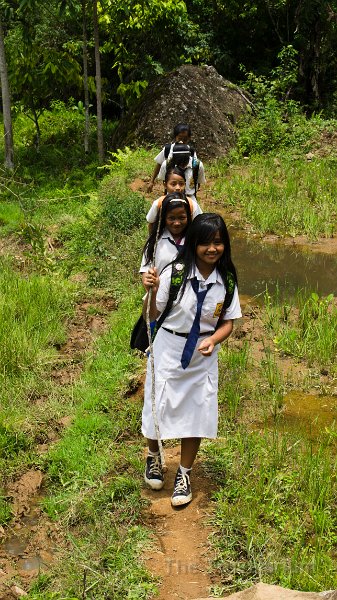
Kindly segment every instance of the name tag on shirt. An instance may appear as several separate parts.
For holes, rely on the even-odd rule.
[[[215,311],[213,315],[213,317],[218,317],[220,316],[223,305],[223,302],[219,302],[221,303],[217,303]]]

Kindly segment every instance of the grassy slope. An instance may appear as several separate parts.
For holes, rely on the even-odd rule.
[[[154,589],[154,584],[137,560],[138,546],[147,542],[148,534],[142,523],[142,504],[140,497],[143,443],[139,436],[140,399],[128,400],[128,392],[141,365],[127,350],[130,327],[139,310],[140,290],[135,285],[137,264],[146,229],[136,227],[143,217],[142,200],[128,189],[127,182],[151,169],[152,155],[141,151],[134,155],[120,154],[110,175],[101,183],[97,197],[93,163],[84,168],[84,177],[72,170],[70,155],[49,157],[51,165],[58,165],[57,184],[41,166],[26,167],[19,183],[9,183],[3,206],[3,234],[19,233],[29,251],[25,264],[26,272],[38,272],[48,287],[55,280],[62,289],[55,297],[67,295],[68,311],[82,296],[95,295],[99,289],[113,295],[119,304],[118,311],[112,314],[108,332],[98,341],[88,357],[82,379],[71,388],[55,388],[49,378],[51,345],[60,340],[60,328],[51,340],[39,346],[39,368],[29,373],[22,371],[9,380],[2,414],[3,430],[3,467],[13,477],[31,466],[40,466],[46,472],[48,493],[44,504],[46,512],[64,527],[66,541],[59,566],[47,576],[41,576],[31,589],[30,598],[82,598],[84,573],[94,598],[146,598]],[[337,587],[334,559],[336,540],[335,460],[331,453],[331,444],[336,436],[332,428],[318,446],[307,447],[306,441],[277,430],[277,415],[287,384],[278,369],[273,341],[276,332],[270,328],[271,305],[266,304],[264,334],[269,349],[259,366],[252,359],[249,343],[225,346],[222,351],[220,400],[221,406],[220,440],[204,445],[205,464],[219,482],[214,515],[214,540],[218,550],[217,570],[220,582],[214,594],[236,589],[260,578],[305,590]],[[37,442],[50,421],[65,415],[73,417],[71,425],[43,458],[37,451]],[[244,413],[254,404],[264,407],[266,416],[273,412],[276,425],[260,434],[253,431],[248,435]],[[285,310],[274,308],[273,323],[279,323],[278,344],[282,343],[282,332],[288,325],[281,317]],[[3,523],[10,517],[5,498],[0,505]],[[33,394],[47,398],[42,407],[29,402]],[[45,241],[52,231],[54,252],[47,252]],[[291,325],[303,339],[303,329],[300,321]],[[80,274],[84,274],[85,284],[69,283]],[[10,412],[10,389],[15,397],[15,411]],[[224,180],[222,167],[217,165],[220,186]],[[303,350],[303,360],[318,362]],[[295,354],[284,336],[288,354]],[[331,365],[331,354],[324,359],[324,365]],[[318,323],[316,310],[309,323]],[[131,214],[135,227],[128,231]],[[310,337],[307,348],[312,349]]]

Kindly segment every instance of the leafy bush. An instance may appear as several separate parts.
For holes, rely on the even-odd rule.
[[[297,51],[290,45],[283,48],[278,56],[280,64],[272,70],[269,77],[255,75],[254,73],[245,71],[244,67],[241,67],[246,76],[246,82],[245,86],[252,94],[254,98],[255,116],[250,114],[244,117],[239,124],[238,150],[240,154],[251,155],[264,153],[294,145],[298,146],[306,141],[311,134],[306,125],[307,120],[300,107],[299,103],[291,98],[291,93],[297,81],[297,63],[296,59]]]
[[[147,210],[147,204],[146,200],[142,194],[134,192],[127,188],[120,179],[114,178],[110,180],[110,192],[107,185],[103,194],[105,198],[105,207],[103,210],[103,216],[107,221],[111,228],[122,233],[127,233],[131,230],[139,227],[144,221]]]

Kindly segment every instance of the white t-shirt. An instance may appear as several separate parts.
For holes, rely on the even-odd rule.
[[[153,202],[151,207],[146,216],[146,220],[150,223],[154,223],[156,220],[158,212],[158,208],[159,198]],[[198,204],[195,199],[192,198],[192,204],[193,208],[192,215],[192,220],[199,214],[203,212]]]
[[[158,241],[156,252],[155,261],[156,268],[158,273],[160,274],[164,268],[171,262],[175,259],[178,253],[178,248],[171,235],[166,228]],[[146,263],[145,255],[143,254],[141,266],[138,273],[143,273],[149,271],[150,265]],[[185,239],[184,236],[181,240],[179,245],[183,246]]]
[[[188,165],[184,170],[185,176],[186,185],[185,190],[186,195],[191,196],[195,201],[195,189],[193,177],[192,161],[192,157],[190,157]],[[202,161],[199,161],[199,167],[197,183],[200,184],[205,183],[206,179],[205,178],[204,167]],[[164,181],[166,173],[167,166],[167,162],[165,159],[162,164],[158,175],[158,179]]]
[[[219,314],[225,295],[225,286],[219,272],[215,268],[206,281],[195,266],[195,272],[190,275],[187,282],[182,301],[180,301],[180,291],[176,300],[173,304],[171,311],[165,320],[164,326],[173,331],[184,333],[190,332],[195,316],[197,300],[196,295],[191,284],[191,280],[195,275],[199,281],[199,290],[205,289],[208,283],[214,283],[208,291],[203,303],[200,324],[200,333],[214,330],[218,322]],[[167,267],[160,276],[160,283],[156,299],[157,310],[161,312],[165,309],[169,295],[172,267]],[[230,320],[239,318],[242,316],[237,286],[235,286],[234,296],[230,305],[226,311],[223,320]]]

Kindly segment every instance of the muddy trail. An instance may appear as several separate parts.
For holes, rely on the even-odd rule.
[[[152,548],[143,557],[148,569],[159,581],[159,600],[189,600],[208,597],[211,586],[217,583],[216,576],[212,574],[212,562],[215,557],[209,542],[212,531],[210,520],[212,513],[212,494],[215,490],[211,479],[206,472],[201,458],[197,458],[191,480],[194,500],[187,506],[180,509],[172,509],[170,501],[175,473],[179,463],[179,447],[166,445],[165,454],[168,467],[164,488],[158,492],[150,491],[144,484],[142,493],[148,504],[145,516],[145,522],[153,533]],[[62,549],[67,547],[63,530],[43,513],[40,504],[44,494],[44,474],[38,470],[30,470],[8,486],[6,493],[11,498],[13,507],[13,519],[8,528],[0,530],[2,537],[0,551],[1,560],[0,579],[0,600],[12,600],[23,596],[39,573],[46,572],[55,561],[62,560]],[[59,350],[58,358],[51,375],[56,385],[71,386],[81,374],[85,354],[89,352],[94,340],[105,332],[109,313],[116,308],[112,300],[103,296],[94,300],[83,301],[77,307],[75,316],[69,324],[67,341]],[[260,307],[256,297],[256,291],[252,289],[241,295],[243,317],[230,340],[231,347],[240,349],[245,342],[249,341],[253,362],[259,363],[264,352],[263,325],[260,319]],[[39,451],[44,454],[59,438],[62,430],[70,425],[71,417],[64,417],[57,422],[50,424],[48,439],[40,441]],[[277,358],[279,370],[290,378],[305,377],[306,366],[280,354]],[[208,184],[198,197],[203,207],[216,212],[220,209],[212,200],[210,189]],[[328,255],[336,254],[335,240],[322,240],[319,252]],[[150,201],[144,180],[135,180],[131,189],[142,191]],[[259,427],[258,414],[251,415],[248,410],[245,416],[247,423],[255,422],[255,427]],[[329,384],[329,373],[324,371],[319,375],[322,386]],[[161,194],[161,186],[157,183],[150,198]],[[237,216],[228,214],[225,218],[234,224]],[[142,395],[141,385],[134,394],[135,398]],[[298,247],[303,251],[303,240],[298,240]],[[44,398],[35,398],[35,402],[43,402]],[[16,577],[21,585],[15,585]],[[265,240],[274,244],[275,240]]]

